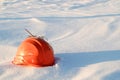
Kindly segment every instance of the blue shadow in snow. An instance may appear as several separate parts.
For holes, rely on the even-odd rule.
[[[102,4],[108,2],[110,0],[94,0],[96,1],[91,1],[85,4],[83,4],[77,3],[73,5],[68,9],[72,10],[73,9],[77,9],[85,7],[89,7],[93,5],[100,4]]]
[[[103,80],[120,80],[120,71],[117,71],[115,72],[111,74],[110,74],[102,79]]]
[[[98,63],[109,61],[120,60],[120,50],[115,50],[117,51],[107,51],[93,52],[88,52],[74,53],[70,53],[56,54],[56,58],[57,57],[61,59],[56,63],[58,63],[61,69],[61,73],[65,73],[63,72],[67,73],[71,70],[73,70],[75,68],[85,67],[85,66]]]
[[[71,16],[66,17],[62,16],[63,17],[59,16],[51,16],[41,17],[43,16],[39,17],[33,17],[44,21],[58,20],[61,20],[59,19],[63,20],[64,18],[64,20],[75,19],[87,19],[91,18],[89,19],[94,18],[108,17],[120,17],[120,13],[110,13],[108,14],[97,14],[93,15],[81,16],[73,16],[69,17]],[[10,21],[15,20],[19,20],[17,21],[22,20],[28,20],[34,18],[32,17],[8,17],[6,18],[5,16],[4,18],[0,18],[0,20],[12,20]]]

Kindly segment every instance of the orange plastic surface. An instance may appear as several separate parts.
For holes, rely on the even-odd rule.
[[[17,53],[13,61],[11,62],[14,64],[18,65],[33,66],[38,66],[42,67],[46,66],[50,66],[54,65],[55,62],[53,49],[52,48],[44,39],[35,37],[29,37],[25,39],[18,48]]]

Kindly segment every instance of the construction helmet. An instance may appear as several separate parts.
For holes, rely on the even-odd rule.
[[[41,67],[46,66],[50,66],[54,65],[55,62],[53,49],[52,48],[47,41],[43,40],[45,39],[38,37],[32,36],[27,38],[21,43],[21,44],[18,48],[17,53],[13,61],[12,62],[12,63],[17,65],[21,65],[30,66],[28,65],[33,66],[39,66]]]

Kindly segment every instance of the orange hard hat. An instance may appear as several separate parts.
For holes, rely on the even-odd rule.
[[[13,64],[20,65],[24,65],[29,66],[27,65],[34,66],[39,66],[41,67],[46,66],[50,66],[54,65],[55,62],[53,49],[52,48],[49,44],[48,42],[41,38],[35,37],[31,36],[33,37],[29,37],[24,40],[18,48],[17,53],[13,61],[12,62]]]

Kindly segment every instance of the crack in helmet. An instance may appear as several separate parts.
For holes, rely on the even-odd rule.
[[[46,66],[50,66],[54,65],[55,61],[53,48],[52,48],[48,42],[43,39],[39,37],[32,36],[27,38],[20,44],[20,46],[18,48],[16,55],[13,61],[11,62],[14,64],[18,65],[33,66],[43,67]]]

